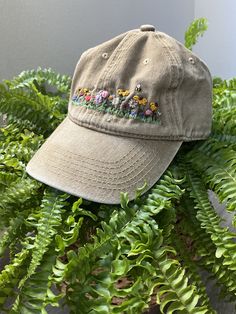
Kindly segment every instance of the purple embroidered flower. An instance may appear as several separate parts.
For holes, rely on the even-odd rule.
[[[109,96],[109,92],[105,90],[103,90],[102,92],[101,90],[101,95],[103,98],[107,98]]]
[[[131,109],[130,116],[130,117],[135,118],[137,117],[137,110],[133,109],[132,111]]]
[[[95,103],[98,104],[102,103],[103,99],[104,98],[100,95],[102,94],[97,94],[95,97]]]
[[[73,95],[72,99],[73,101],[77,101],[78,100],[78,96],[77,95]]]

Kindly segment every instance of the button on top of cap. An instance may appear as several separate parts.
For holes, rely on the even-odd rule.
[[[155,27],[153,25],[145,24],[143,25],[141,25],[140,28],[141,31],[153,31],[154,32],[155,31]]]

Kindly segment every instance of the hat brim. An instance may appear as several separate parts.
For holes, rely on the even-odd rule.
[[[66,117],[63,122],[59,125],[30,160],[26,168],[27,173],[34,178],[48,185],[73,195],[96,202],[108,204],[120,204],[120,192],[128,192],[130,201],[135,198],[135,191],[147,182],[147,186],[143,193],[144,193],[153,186],[167,168],[181,146],[182,141],[173,141],[169,140],[161,141],[141,139],[129,137],[117,136],[96,131],[76,124]]]

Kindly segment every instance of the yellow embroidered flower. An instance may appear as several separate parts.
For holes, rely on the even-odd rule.
[[[136,101],[139,101],[139,96],[135,95],[134,97],[133,95],[133,99]]]
[[[153,112],[156,111],[157,111],[157,107],[155,103],[156,102],[151,102],[150,104],[150,108]]]
[[[145,106],[147,102],[147,99],[145,98],[143,98],[138,101],[140,105],[141,105]]]
[[[118,89],[117,92],[118,95],[121,96],[122,96],[123,90],[122,89]]]
[[[129,95],[130,91],[129,93],[129,90],[125,90],[122,92],[122,96],[124,96],[124,97]]]

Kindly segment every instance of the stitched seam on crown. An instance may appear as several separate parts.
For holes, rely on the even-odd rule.
[[[172,94],[172,98],[175,99],[176,99],[176,94],[177,96],[178,89],[181,85],[184,77],[184,73],[183,66],[182,62],[178,55],[173,51],[172,47],[168,46],[168,44],[165,39],[163,39],[166,43],[166,45],[168,48],[171,55],[175,60],[179,67],[178,68],[178,74],[179,74],[177,79],[178,81],[178,83],[173,93]],[[176,111],[175,109],[175,114],[177,122],[177,126],[180,125],[182,126],[182,119],[180,119],[179,110],[178,110],[176,105],[175,105]],[[172,103],[176,104],[176,102],[174,102]],[[175,98],[174,96],[175,93]]]
[[[106,71],[104,71],[102,81],[103,79],[103,83],[102,84],[104,88],[107,83],[107,81],[109,81],[111,77],[111,76],[117,68],[118,65],[121,58],[124,54],[124,51],[122,54],[122,49],[125,44],[126,44],[126,50],[128,50],[131,46],[137,37],[138,37],[139,33],[128,33],[123,39],[117,47],[115,52],[114,53],[113,57],[110,61],[106,68]],[[129,40],[130,40],[128,43],[126,42]]]
[[[178,77],[178,74],[173,70],[172,65],[174,65],[173,61],[174,61],[169,47],[164,38],[158,34],[156,34],[156,36],[162,44],[165,49],[164,48],[164,53],[167,57],[171,65],[169,68],[171,72],[171,79],[170,83],[169,88],[167,91],[167,95],[169,100],[171,99],[171,102],[167,102],[172,104],[170,107],[171,113],[169,118],[171,118],[170,124],[173,126],[174,124],[175,126],[175,130],[177,127],[176,122],[174,118],[175,117],[175,113],[173,109],[173,105],[172,101],[173,101],[172,92],[171,88],[173,88],[173,83],[177,81]]]
[[[122,136],[128,136],[134,138],[156,140],[162,140],[160,141],[167,140],[178,140],[182,141],[187,140],[185,141],[205,139],[207,135],[200,133],[202,134],[194,133],[197,134],[193,137],[189,137],[185,135],[174,135],[166,136],[168,135],[159,136],[151,135],[137,134],[137,135],[133,133],[108,129],[103,126],[97,126],[90,123],[87,123],[82,121],[75,118],[69,113],[68,112],[68,117],[69,117],[71,121],[81,126],[98,131],[100,131],[106,134],[118,135]],[[85,108],[89,111],[91,109]]]
[[[103,178],[104,178],[104,175],[108,175],[107,176],[111,175],[113,179],[115,179],[124,178],[128,176],[133,172],[139,167],[142,167],[153,154],[151,153],[146,156],[146,157],[140,164],[139,162],[140,160],[138,159],[131,163],[133,164],[131,165],[127,163],[125,164],[129,166],[127,167],[122,170],[116,172],[110,171],[102,171],[95,169],[90,170],[92,171],[86,171],[86,169],[89,170],[91,169],[83,164],[83,167],[77,166],[79,165],[70,161],[69,164],[68,161],[68,159],[60,158],[61,159],[57,158],[55,163],[60,163],[61,166],[63,162],[64,162],[68,164],[67,167],[71,169],[71,165],[74,165],[73,169],[77,170],[80,172],[90,175],[94,173],[96,173],[96,177]],[[52,162],[55,162],[55,158],[51,157],[46,158]],[[134,170],[134,167],[137,163],[137,166]],[[127,170],[131,168],[131,171],[127,171]],[[154,159],[153,157],[151,161]]]

